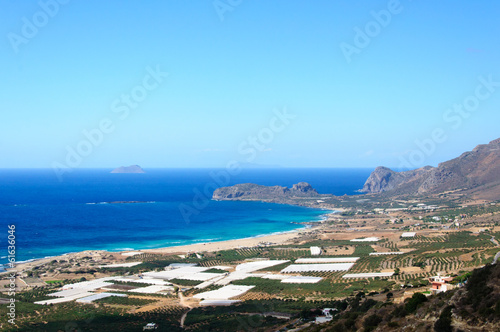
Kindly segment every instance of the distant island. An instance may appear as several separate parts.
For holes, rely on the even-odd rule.
[[[147,173],[138,165],[133,165],[129,166],[122,166],[117,168],[112,171],[111,172],[111,173],[128,174],[140,174]]]

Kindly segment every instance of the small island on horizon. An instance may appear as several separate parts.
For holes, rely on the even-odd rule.
[[[142,174],[147,173],[138,165],[132,165],[130,166],[122,166],[115,169],[110,172],[110,173],[123,174]]]

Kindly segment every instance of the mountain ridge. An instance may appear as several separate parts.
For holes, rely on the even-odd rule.
[[[480,194],[492,197],[498,197],[500,193],[500,138],[485,144],[480,144],[471,151],[464,152],[458,157],[441,163],[436,167],[426,166],[413,170],[398,172],[382,166],[376,168],[369,177],[360,191],[373,194],[386,193],[397,195],[405,194],[414,195],[442,192],[451,190],[464,189],[477,193],[483,188],[486,191]]]

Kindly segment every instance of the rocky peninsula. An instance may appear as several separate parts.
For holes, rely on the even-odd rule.
[[[217,188],[213,194],[213,200],[264,200],[284,198],[303,197],[314,197],[319,196],[318,192],[308,183],[304,182],[297,183],[290,188],[279,186],[267,186],[250,183],[239,184],[228,187]]]

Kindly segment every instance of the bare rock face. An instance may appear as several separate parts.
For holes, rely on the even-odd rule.
[[[398,173],[388,168],[379,166],[372,172],[370,176],[365,183],[363,187],[362,191],[368,193],[376,193],[391,190],[403,182],[405,177],[400,173]]]
[[[390,192],[396,194],[421,194],[468,188],[470,189],[487,187],[491,197],[500,196],[500,138],[485,145],[479,145],[474,150],[464,153],[459,157],[449,161],[439,164],[437,168],[428,166],[414,170],[402,172],[397,172],[385,167],[377,167],[372,173],[365,183],[361,191],[367,193],[375,193]]]
[[[292,193],[297,196],[302,195],[311,196],[315,196],[319,194],[317,192],[309,183],[305,182],[301,182],[297,184],[294,184],[291,190]]]
[[[402,172],[397,172],[385,167],[377,167],[372,173],[365,183],[362,192],[371,193],[377,193],[389,191],[399,188],[404,184],[406,185],[406,191],[412,191],[419,187],[426,175],[430,173],[435,168],[428,166],[414,170]]]
[[[126,173],[131,174],[129,173],[137,174],[141,174],[146,172],[139,166],[137,165],[133,165],[131,166],[127,166],[129,167],[122,166],[111,171],[111,173],[117,173],[124,174]]]
[[[228,187],[222,187],[215,190],[213,195],[213,199],[218,200],[264,200],[282,198],[287,198],[299,196],[302,197],[313,197],[319,195],[315,189],[309,184],[305,182],[301,182],[294,185],[291,189],[283,186],[266,186],[249,183],[235,185]]]

